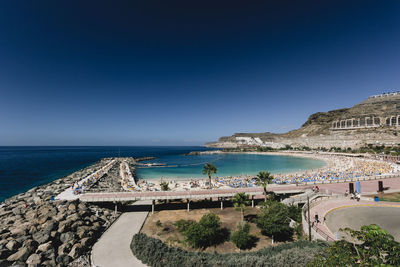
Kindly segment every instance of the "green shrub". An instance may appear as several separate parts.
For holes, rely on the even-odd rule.
[[[193,247],[200,248],[204,248],[222,243],[226,241],[229,234],[228,230],[225,228],[221,228],[221,223],[219,218],[215,213],[210,213],[203,216],[198,223],[193,223],[189,225],[187,229],[184,233],[187,243]]]
[[[270,266],[305,266],[316,255],[321,253],[326,246],[326,242],[318,242],[298,241],[279,245],[261,249],[255,252],[241,253],[221,254],[198,252],[190,252],[174,247],[169,247],[160,240],[149,237],[144,234],[140,233],[133,236],[131,244],[131,249],[134,255],[145,264],[152,267],[171,267],[180,266],[195,267],[200,266],[204,267],[225,266],[241,266],[255,266],[259,267]]]
[[[285,240],[290,239],[293,232],[289,225],[290,221],[288,207],[280,202],[272,202],[271,204],[262,209],[261,213],[257,217],[256,224],[260,229],[262,234],[266,235],[271,236],[278,240]]]
[[[340,230],[345,232],[354,241],[350,242],[343,240],[336,241],[330,244],[323,253],[315,257],[313,261],[307,266],[400,266],[400,243],[394,240],[394,237],[385,230],[374,224],[366,226],[361,226],[361,230],[354,230],[349,228],[341,229]]]
[[[249,234],[250,230],[250,225],[247,223],[239,223],[237,226],[237,230],[231,234],[230,240],[240,249],[247,249],[252,247],[255,243],[255,237]]]
[[[288,206],[288,210],[289,218],[290,218],[295,221],[299,223],[302,221],[301,216],[302,208],[298,206],[293,205],[289,205],[291,206]]]
[[[161,189],[163,191],[167,191],[171,190],[169,188],[169,182],[163,181],[160,183]]]

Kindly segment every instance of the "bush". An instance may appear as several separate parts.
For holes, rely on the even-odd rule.
[[[352,239],[351,243],[345,240],[336,241],[330,244],[323,253],[315,257],[309,266],[400,266],[400,243],[396,242],[393,236],[377,225],[372,224],[367,226],[361,226],[361,230],[353,230],[349,228],[339,229],[344,232]]]
[[[163,191],[169,191],[169,182],[163,181],[160,183],[161,189]]]
[[[291,206],[288,206],[288,213],[289,218],[290,218],[295,221],[299,223],[302,221],[301,216],[302,208],[298,206],[293,205],[289,205]]]
[[[169,247],[161,241],[147,236],[144,234],[140,233],[133,236],[131,244],[131,249],[134,255],[145,264],[152,267],[167,267],[184,266],[193,267],[201,266],[205,267],[212,266],[255,266],[259,267],[270,266],[304,266],[311,261],[314,256],[321,253],[326,246],[326,242],[316,242],[300,241],[288,243],[261,249],[255,252],[225,254],[221,254],[198,252],[191,252],[183,250],[179,248]]]
[[[290,239],[293,232],[289,225],[290,222],[289,217],[289,212],[287,206],[279,202],[272,202],[270,205],[265,207],[262,211],[257,217],[256,224],[260,229],[262,234],[266,235],[271,236],[278,240],[285,240]]]
[[[228,230],[225,228],[221,228],[221,223],[219,218],[215,213],[210,213],[203,216],[198,223],[194,223],[190,224],[184,233],[186,238],[186,242],[193,247],[200,248],[204,248],[222,243],[226,241],[229,234]]]
[[[237,230],[231,234],[230,240],[240,249],[247,249],[253,247],[255,244],[256,238],[251,235],[250,234],[250,225],[247,223],[239,223],[237,226]]]

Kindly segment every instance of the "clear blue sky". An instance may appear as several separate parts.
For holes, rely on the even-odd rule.
[[[292,1],[245,1],[241,0],[201,1],[133,1],[73,1],[69,0],[29,1],[3,0],[0,4],[0,145],[196,145],[238,132],[283,132],[300,127],[311,113],[353,106],[370,95],[390,90],[400,90],[400,1]]]

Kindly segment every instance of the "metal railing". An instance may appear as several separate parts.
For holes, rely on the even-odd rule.
[[[310,209],[320,204],[320,202],[321,202],[327,198],[342,198],[345,196],[343,195],[333,195],[327,196],[325,195],[318,199],[319,197],[318,194],[315,198],[311,199],[310,198],[309,204],[307,203],[303,206],[302,211],[302,218],[303,228],[304,232],[308,234],[309,225],[308,222],[309,220],[311,223],[310,217],[309,219],[310,214],[308,214],[308,205],[310,205]],[[315,231],[314,237],[316,233],[320,238],[321,239],[328,241],[335,241],[335,239],[331,237],[328,233],[323,230],[319,228],[317,224],[311,224],[311,229]]]

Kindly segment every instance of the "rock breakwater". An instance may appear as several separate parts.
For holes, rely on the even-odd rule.
[[[97,163],[84,169],[45,185],[39,186],[10,198],[0,204],[0,266],[18,265],[23,266],[65,266],[69,265],[80,266],[88,264],[86,255],[100,235],[108,228],[119,215],[105,206],[94,205],[77,201],[55,201],[54,197],[76,182],[104,166],[106,160],[102,160]]]

